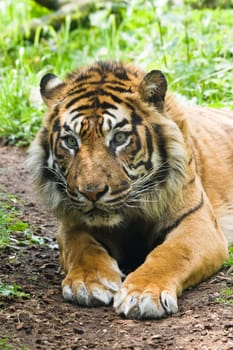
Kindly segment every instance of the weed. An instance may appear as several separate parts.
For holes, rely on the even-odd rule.
[[[229,257],[228,261],[224,264],[225,267],[229,267],[233,266],[233,246],[232,246],[230,247],[229,248]]]
[[[2,191],[0,194],[0,245],[0,249],[6,247],[6,246],[17,250],[19,249],[19,246],[26,245],[33,245],[44,244],[45,240],[41,237],[34,235],[29,227],[27,223],[20,220],[20,211],[17,207],[17,198],[11,194]]]
[[[225,288],[221,290],[220,293],[219,297],[215,300],[219,303],[222,304],[228,304],[233,305],[233,290],[230,288]]]
[[[17,298],[28,298],[29,296],[29,294],[21,291],[19,286],[17,284],[9,285],[11,284],[7,284],[3,283],[0,279],[0,298],[6,300],[6,299],[9,300]]]
[[[9,343],[9,341],[7,337],[0,337],[0,349],[3,350],[13,350],[13,348]]]
[[[0,349],[3,350],[13,350],[14,348],[9,342],[9,341],[8,337],[0,337]],[[27,350],[28,348],[24,346],[19,350]]]

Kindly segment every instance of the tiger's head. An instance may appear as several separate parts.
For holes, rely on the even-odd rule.
[[[164,75],[156,69],[146,74],[132,65],[113,62],[100,62],[71,74],[63,81],[53,74],[48,74],[43,77],[40,85],[41,95],[48,108],[42,127],[30,148],[30,167],[35,183],[44,203],[60,217],[70,217],[77,222],[91,227],[116,226],[132,215],[156,215],[168,200],[169,194],[176,191],[184,176],[186,160],[183,134],[180,126],[184,123],[179,110],[172,108],[166,95],[167,83]]]

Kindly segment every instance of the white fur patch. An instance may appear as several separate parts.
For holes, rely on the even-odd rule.
[[[177,300],[166,291],[163,291],[161,294],[160,299],[161,297],[161,302],[163,306],[163,307],[166,311],[167,314],[172,314],[177,312],[178,310]]]
[[[85,306],[108,305],[110,304],[116,292],[120,289],[121,285],[121,278],[123,275],[118,267],[117,263],[112,265],[114,271],[118,273],[119,278],[115,280],[110,280],[106,278],[101,277],[101,273],[97,273],[96,277],[90,278],[90,283],[85,282],[82,280],[74,280],[73,283],[74,288],[67,284],[63,288],[63,296],[66,301],[75,302],[81,305]]]
[[[125,274],[123,273],[122,272],[120,269],[116,260],[112,259],[112,264],[111,266],[113,271],[115,271],[121,278],[125,277]]]
[[[47,92],[48,91],[49,91],[57,87],[62,84],[64,84],[62,83],[64,82],[57,77],[53,77],[55,78],[51,78],[47,83],[45,88]]]
[[[109,305],[111,302],[113,298],[113,293],[111,291],[102,289],[102,288],[97,287],[93,289],[92,296],[95,301],[99,304],[99,303],[103,305]]]
[[[122,217],[120,214],[116,213],[108,213],[108,216],[104,217],[99,216],[95,216],[90,219],[88,216],[83,216],[82,219],[85,223],[86,225],[90,226],[101,227],[105,226],[112,227],[119,225],[122,221]]]
[[[90,293],[84,283],[85,282],[82,282],[77,290],[76,295],[76,299],[78,304],[86,306],[90,305],[91,301],[91,297]]]
[[[171,295],[167,291],[163,291],[160,296],[160,300],[152,297],[154,296],[146,292],[141,294],[137,293],[128,293],[127,288],[123,288],[114,296],[114,307],[118,314],[124,314],[128,318],[142,319],[151,318],[160,318],[168,314],[176,313],[178,311],[177,300]]]
[[[71,290],[70,286],[66,285],[63,289],[62,294],[63,292],[63,298],[67,301],[68,301],[72,302],[74,299],[72,289]]]
[[[119,283],[107,280],[108,279],[102,279],[101,281],[104,287],[105,287],[112,292],[116,293],[118,291],[120,287]]]
[[[86,306],[101,305],[109,305],[111,302],[115,293],[119,290],[120,284],[111,281],[103,280],[102,283],[94,283],[89,287],[82,281],[79,286],[76,291],[77,292],[72,291],[71,287],[66,284],[63,288],[63,296],[66,301],[74,302],[75,301],[80,305]]]
[[[224,216],[223,216],[218,219],[218,222],[227,240],[229,245],[233,244],[233,214],[228,215]]]

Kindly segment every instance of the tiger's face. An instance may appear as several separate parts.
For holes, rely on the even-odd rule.
[[[90,68],[76,72],[68,77],[63,83],[55,75],[49,74],[44,77],[41,82],[41,94],[48,107],[48,111],[43,127],[38,136],[36,144],[43,152],[38,163],[41,169],[39,179],[49,206],[55,209],[59,207],[67,215],[75,216],[79,222],[89,226],[104,226],[113,227],[123,222],[130,212],[143,211],[143,206],[150,201],[155,200],[156,192],[164,186],[169,176],[169,159],[171,155],[168,147],[167,136],[177,134],[178,140],[180,136],[177,126],[163,115],[163,107],[167,84],[164,75],[159,71],[153,71],[146,75],[134,68],[116,63],[98,63]]]

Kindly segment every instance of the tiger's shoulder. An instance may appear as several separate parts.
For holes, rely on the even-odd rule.
[[[192,145],[195,164],[196,174],[200,177],[203,187],[207,194],[219,223],[229,243],[233,243],[233,111],[192,105],[182,105],[181,109],[187,123],[189,135],[189,139],[188,143]],[[168,108],[172,110],[173,98],[168,96]]]

